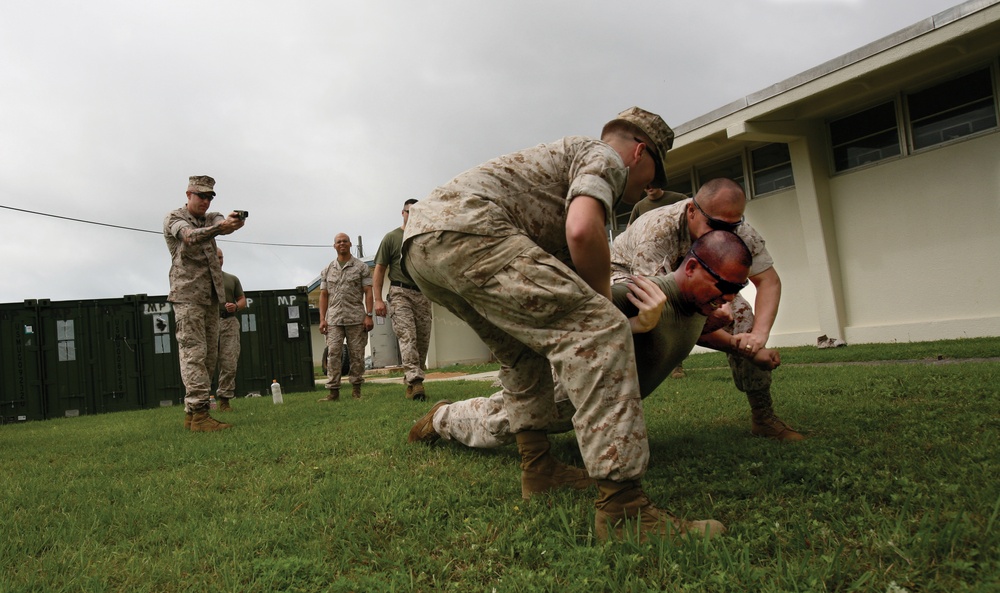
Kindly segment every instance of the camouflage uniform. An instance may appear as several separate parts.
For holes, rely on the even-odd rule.
[[[329,297],[325,318],[328,326],[326,337],[326,342],[328,349],[328,380],[325,385],[327,389],[340,389],[341,379],[342,348],[346,337],[350,361],[349,380],[352,385],[359,385],[363,383],[365,349],[368,339],[368,335],[363,324],[366,316],[364,302],[364,287],[372,285],[371,271],[367,264],[354,256],[342,265],[335,258],[321,273],[320,289],[328,291]]]
[[[613,241],[611,253],[613,282],[622,281],[630,274],[655,275],[675,270],[680,264],[692,243],[688,228],[686,211],[691,198],[657,209],[644,215]],[[746,394],[752,409],[771,408],[771,371],[760,369],[746,358],[730,354],[728,359],[736,387]],[[773,261],[765,246],[764,239],[749,224],[743,223],[736,231],[750,250],[754,259],[749,276],[755,276],[773,267]],[[746,299],[738,295],[731,305],[735,322],[724,329],[733,334],[746,333],[752,329],[754,320],[752,308]]]
[[[374,263],[388,267],[387,276],[390,282],[390,287],[387,300],[393,330],[396,335],[405,372],[404,380],[409,385],[424,381],[427,355],[429,347],[432,322],[431,303],[421,292],[400,264],[400,256],[402,245],[403,229],[398,227],[385,235],[375,256]]]
[[[575,408],[573,424],[588,473],[594,478],[620,481],[636,479],[645,472],[649,454],[628,320],[611,303],[588,286],[570,267],[565,225],[569,201],[582,194],[601,201],[610,220],[614,204],[624,192],[628,171],[618,154],[608,144],[585,137],[569,137],[492,160],[464,173],[412,206],[404,234],[403,264],[425,294],[469,324],[503,364],[500,377],[511,432],[546,430],[559,414],[554,398],[553,373]]]
[[[167,298],[174,310],[182,381],[185,387],[185,412],[208,411],[211,379],[217,360],[219,324],[219,295],[224,294],[222,270],[217,255],[214,226],[225,219],[219,212],[208,212],[204,218],[197,218],[183,207],[169,213],[164,220],[163,233],[172,261],[169,275],[171,288]],[[181,230],[188,228],[194,244],[187,246],[181,238]]]
[[[668,299],[657,326],[651,331],[633,336],[641,397],[647,397],[689,353],[699,338],[707,318],[681,302],[673,274],[651,278],[663,291]],[[467,399],[440,407],[433,416],[433,429],[443,439],[454,440],[470,447],[483,448],[498,447],[514,441],[501,391],[489,397]],[[557,388],[556,399],[557,415],[546,429],[550,433],[566,432],[574,427],[570,421],[575,410],[565,394]],[[612,290],[614,304],[629,318],[637,313],[635,306],[627,299],[628,288],[622,284],[615,284]]]
[[[219,373],[217,395],[221,398],[234,398],[236,372],[241,349],[240,321],[237,313],[229,313],[225,308],[225,303],[235,303],[244,295],[241,283],[238,277],[223,271],[225,298],[219,308],[220,321],[218,363]]]

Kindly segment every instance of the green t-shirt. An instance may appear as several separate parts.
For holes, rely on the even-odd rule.
[[[638,217],[648,212],[664,206],[670,205],[686,199],[690,196],[681,193],[670,191],[665,191],[663,196],[654,201],[646,197],[635,204],[631,213],[627,226],[631,225]]]
[[[399,282],[411,286],[415,286],[414,281],[406,274],[401,265],[400,259],[403,235],[404,231],[400,226],[385,235],[379,247],[374,259],[375,265],[382,265],[388,268],[387,276],[390,282]]]
[[[224,298],[220,304],[220,313],[226,313],[225,303],[231,302],[235,303],[239,298],[244,296],[244,292],[239,278],[226,272],[223,272],[223,284],[225,293]]]
[[[682,302],[672,273],[665,276],[648,277],[668,296],[658,326],[649,332],[633,335],[636,363],[639,378],[641,398],[645,398],[661,384],[676,366],[688,356],[700,336],[707,318]],[[635,316],[638,310],[625,296],[630,291],[625,284],[614,284],[612,288],[612,300],[616,307],[628,317]]]

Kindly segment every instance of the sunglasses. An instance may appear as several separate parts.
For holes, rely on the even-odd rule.
[[[728,222],[714,218],[708,215],[697,202],[696,200],[692,198],[693,203],[697,209],[706,219],[710,228],[716,230],[720,230],[734,232],[743,224],[745,217],[741,217],[740,221],[734,222]]]
[[[746,287],[749,281],[747,280],[740,283],[735,283],[724,279],[703,261],[693,249],[687,253],[697,261],[708,274],[716,280],[715,287],[721,291],[722,295],[736,294]]]
[[[663,162],[656,150],[648,143],[637,137],[633,137],[633,140],[637,143],[644,145],[646,151],[654,161],[654,166],[657,172],[657,175],[663,175],[662,182],[657,184],[655,180],[651,186],[657,189],[664,189],[666,178],[665,174],[663,171]]]
[[[213,200],[215,196],[213,194],[200,192],[190,192],[192,193],[200,198],[200,199],[205,200],[210,202]]]

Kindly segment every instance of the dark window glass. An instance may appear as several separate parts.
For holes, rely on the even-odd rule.
[[[684,194],[690,197],[693,195],[693,186],[690,173],[687,170],[682,173],[674,174],[675,175],[668,174],[668,183],[664,190]]]
[[[833,121],[829,125],[834,159],[835,171],[842,171],[901,154],[894,104],[890,101],[858,113]]]
[[[739,184],[746,193],[746,187],[744,181],[744,173],[742,160],[742,156],[736,156],[724,161],[698,168],[697,173],[699,186],[712,179],[719,178],[727,178],[732,180]]]
[[[987,68],[906,96],[914,149],[921,149],[954,139],[997,127],[996,104],[991,76]]]
[[[794,186],[794,181],[788,146],[783,143],[773,143],[751,151],[751,167],[755,196]]]

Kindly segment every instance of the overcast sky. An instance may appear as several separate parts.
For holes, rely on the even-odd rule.
[[[227,270],[240,276],[245,290],[285,289],[310,283],[335,255],[331,242],[338,231],[363,240],[365,257],[373,256],[383,235],[401,222],[402,201],[421,197],[459,172],[495,156],[571,134],[598,135],[603,123],[634,104],[657,112],[673,127],[959,4],[958,0],[628,0],[380,1],[90,1],[4,0],[0,5],[0,251],[4,273],[0,304],[35,298],[65,300],[167,294],[169,258],[161,232],[165,213],[184,204],[187,176],[207,173],[218,180],[213,211],[249,210],[248,225],[222,242]],[[99,223],[87,224],[19,210]]]

